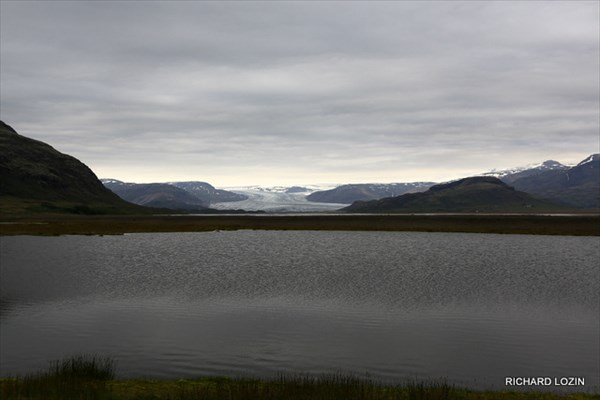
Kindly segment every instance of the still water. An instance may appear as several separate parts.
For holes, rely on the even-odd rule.
[[[120,377],[178,378],[211,375],[275,377],[279,373],[325,373],[346,372],[394,383],[412,379],[442,379],[468,387],[505,389],[505,377],[584,377],[586,386],[566,390],[599,392],[600,293],[600,238],[580,237],[439,233],[277,231],[236,231],[201,233],[131,234],[120,236],[1,237],[0,241],[1,273],[0,355],[1,377],[25,373],[46,367],[48,361],[80,353],[95,353],[116,358]]]

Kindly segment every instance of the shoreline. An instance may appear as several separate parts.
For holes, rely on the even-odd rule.
[[[600,214],[416,214],[412,215],[400,214],[361,214],[357,215],[323,214],[295,214],[191,215],[114,215],[92,216],[63,215],[41,216],[4,216],[0,221],[0,236],[19,235],[100,235],[134,233],[198,232],[226,230],[308,230],[341,231],[391,231],[481,233],[586,236],[600,236]]]

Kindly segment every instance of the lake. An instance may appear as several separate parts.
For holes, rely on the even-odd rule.
[[[505,389],[505,377],[584,377],[585,387],[536,387],[532,389],[599,392],[600,316],[600,238],[593,237],[397,232],[241,231],[195,233],[154,233],[117,236],[0,237],[0,361],[2,377],[26,373],[46,367],[48,361],[80,353],[95,353],[116,358],[119,377],[182,378],[210,375],[274,377],[280,373],[350,373],[392,383],[414,379],[447,381],[472,388]]]

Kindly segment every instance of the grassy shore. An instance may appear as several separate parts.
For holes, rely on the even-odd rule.
[[[149,232],[191,232],[250,229],[267,230],[327,230],[457,232],[517,234],[568,235],[600,236],[600,214],[590,214],[554,216],[540,215],[481,215],[473,214],[451,215],[272,215],[219,215],[95,216],[67,216],[21,217],[2,218],[0,222],[0,235],[50,235],[73,234],[115,234]]]
[[[112,360],[93,356],[77,356],[66,360],[53,362],[48,370],[27,376],[0,380],[0,393],[3,400],[39,399],[60,400],[141,400],[158,399],[181,400],[295,400],[426,400],[489,400],[493,399],[524,400],[551,400],[560,399],[583,400],[600,399],[600,395],[580,393],[564,394],[533,392],[477,391],[460,388],[444,383],[429,383],[411,382],[401,385],[383,385],[368,379],[359,379],[348,375],[308,376],[283,376],[273,380],[237,379],[210,377],[191,380],[115,380],[115,364]]]

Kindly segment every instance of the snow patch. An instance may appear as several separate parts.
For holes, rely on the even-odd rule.
[[[119,180],[113,179],[106,179],[102,178],[104,179],[100,179],[101,183],[106,184],[125,184],[125,183]]]
[[[597,160],[600,158],[600,154],[593,154],[589,156],[589,157],[578,164],[576,165],[580,166]]]

